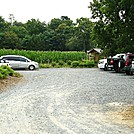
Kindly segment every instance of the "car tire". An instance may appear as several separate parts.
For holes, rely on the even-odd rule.
[[[126,71],[126,75],[133,75],[133,71],[132,73],[129,69],[129,71]]]
[[[104,71],[107,71],[108,70],[107,63],[106,63],[104,67]]]
[[[34,70],[35,68],[35,66],[33,65],[31,65],[27,68],[30,70]]]

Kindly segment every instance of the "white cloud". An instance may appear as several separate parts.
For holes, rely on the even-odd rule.
[[[54,18],[59,18],[62,16],[67,16],[73,20],[76,20],[76,18],[85,17],[91,17],[91,14],[89,8],[88,10],[89,2],[92,0],[0,0],[0,16],[1,16],[7,20],[9,16],[9,14],[13,14],[14,15],[16,20],[18,21],[25,22],[33,18],[35,19],[39,19],[41,21],[45,21],[47,22]]]

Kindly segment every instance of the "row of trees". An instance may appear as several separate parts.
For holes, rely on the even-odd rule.
[[[52,19],[47,25],[45,22],[41,22],[38,20],[33,19],[29,20],[25,23],[18,22],[12,20],[15,18],[11,18],[14,16],[10,16],[11,21],[10,22],[6,22],[1,16],[0,19],[0,48],[22,49],[29,50],[42,50],[46,51],[50,50],[63,51],[84,51],[91,48],[92,46],[90,34],[92,30],[93,24],[88,18],[81,18],[76,20],[75,24],[71,19],[66,16],[62,16],[61,18],[56,18]]]
[[[97,20],[93,22],[88,18],[83,18],[77,19],[75,24],[69,17],[65,16],[60,17],[62,18],[54,18],[47,24],[38,20],[33,19],[29,20],[26,23],[16,22],[11,14],[10,18],[11,22],[7,22],[0,16],[0,48],[22,49],[29,50],[45,50],[72,51],[85,51],[90,49],[94,47],[99,47],[105,51],[105,55],[113,55],[117,53],[126,52],[130,52],[134,53],[134,4],[133,0],[94,0],[91,2],[89,7],[92,13],[92,18]]]

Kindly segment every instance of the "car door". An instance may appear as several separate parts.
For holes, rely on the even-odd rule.
[[[28,68],[28,64],[29,66],[28,62],[29,63],[27,59],[22,57],[19,57],[20,63],[19,64],[19,68]]]

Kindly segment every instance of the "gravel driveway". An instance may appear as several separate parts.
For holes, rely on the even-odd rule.
[[[0,94],[0,134],[134,134],[134,119],[133,115],[126,118],[123,114],[125,110],[134,106],[134,76],[127,76],[123,73],[119,74],[112,72],[105,72],[98,69],[41,69],[36,71],[18,71],[24,76],[24,80],[15,86],[11,86],[7,91]]]

